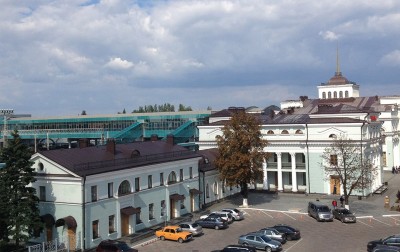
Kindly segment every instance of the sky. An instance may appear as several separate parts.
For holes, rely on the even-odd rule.
[[[278,0],[154,0],[46,0],[0,0],[0,109],[14,109],[14,114],[30,114],[34,117],[79,115],[84,109],[88,115],[103,114],[115,114],[124,110],[129,113],[141,106],[169,103],[177,107],[182,104],[196,110],[204,110],[210,107],[214,110],[219,110],[232,106],[256,106],[262,108],[272,105],[280,105],[280,101],[297,99],[303,95],[317,99],[317,86],[328,81],[336,71],[336,56],[338,47],[340,69],[345,78],[360,84],[360,96],[387,95],[400,95],[400,1],[396,0]]]

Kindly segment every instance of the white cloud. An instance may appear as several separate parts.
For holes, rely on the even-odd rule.
[[[113,58],[109,60],[109,61],[106,65],[107,67],[115,69],[128,69],[133,67],[134,65],[133,63],[126,60],[120,59],[122,58],[116,57],[118,58]]]
[[[400,50],[394,50],[383,56],[379,62],[381,64],[385,66],[399,67],[400,65]]]
[[[338,35],[331,31],[327,31],[323,32],[322,31],[318,34],[323,37],[323,39],[331,41],[335,41],[339,39],[339,35]]]

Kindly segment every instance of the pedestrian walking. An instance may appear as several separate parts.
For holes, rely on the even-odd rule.
[[[343,194],[340,198],[341,207],[345,206],[343,205],[344,201],[344,198]]]
[[[332,205],[335,210],[337,206],[337,201],[335,199],[332,201]]]

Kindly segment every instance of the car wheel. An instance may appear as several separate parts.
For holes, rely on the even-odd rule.
[[[217,224],[215,227],[215,230],[218,230],[219,228],[219,226]]]
[[[183,243],[183,239],[181,238],[179,238],[178,241],[179,243]]]
[[[283,234],[282,236],[282,240],[286,241],[287,239],[287,238],[286,234]]]
[[[341,222],[344,223],[344,219],[342,217]]]
[[[164,238],[166,237],[162,236],[161,235],[160,240],[164,241],[166,239]]]
[[[289,236],[287,236],[287,240],[290,241],[292,240],[292,238],[289,234]]]
[[[272,250],[270,247],[266,246],[265,249],[266,252],[271,252]]]
[[[249,246],[249,244],[245,242],[246,243],[244,243],[241,245],[248,246]]]

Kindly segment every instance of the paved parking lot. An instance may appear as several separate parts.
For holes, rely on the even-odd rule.
[[[400,215],[375,217],[367,217],[359,218],[355,224],[345,224],[336,220],[332,222],[318,222],[304,213],[300,213],[285,211],[269,211],[261,209],[250,208],[245,210],[245,220],[233,223],[225,230],[204,229],[204,235],[200,237],[195,237],[192,241],[182,244],[172,241],[161,241],[153,238],[135,246],[139,251],[184,251],[201,252],[218,250],[229,244],[237,244],[239,235],[258,230],[263,227],[266,227],[281,223],[288,224],[300,229],[302,239],[295,241],[289,241],[283,245],[283,251],[351,251],[366,251],[366,246],[369,241],[399,232],[400,228]]]

